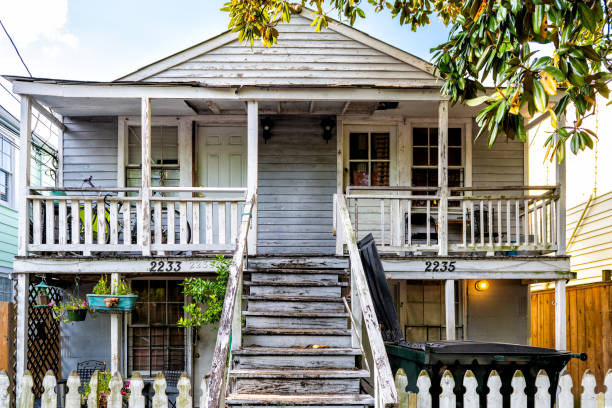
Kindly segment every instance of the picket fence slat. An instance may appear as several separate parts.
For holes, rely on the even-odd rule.
[[[145,406],[145,398],[143,394],[144,382],[139,372],[135,372],[132,377],[129,384],[130,394],[128,401],[129,408],[141,408]]]
[[[186,373],[183,373],[180,377],[177,386],[179,393],[176,400],[176,408],[192,408],[193,402],[192,398],[190,394],[191,387],[191,383]]]
[[[7,374],[6,370],[0,370],[0,408],[9,408],[10,404],[10,394],[8,389],[10,385],[10,380]]]
[[[207,399],[208,393],[208,384],[206,376],[203,376],[201,380],[201,384],[200,386],[201,390],[201,394],[199,407],[202,408],[208,408],[208,397]]]
[[[68,389],[66,396],[65,408],[79,408],[81,404],[80,403],[80,399],[81,399],[79,391],[80,383],[80,378],[76,371],[71,371],[67,380],[66,385]],[[95,408],[95,406],[88,404],[88,408]]]
[[[33,379],[30,371],[26,370],[24,373],[18,388],[17,408],[33,408],[34,404],[34,395],[32,390],[33,384]]]
[[[155,393],[153,399],[152,408],[168,408],[168,398],[166,394],[166,390],[167,384],[165,378],[161,372],[157,374],[157,375],[154,381],[153,386]]]
[[[123,387],[123,382],[122,378],[120,374],[116,372],[112,376],[109,383],[110,395],[108,396],[107,405],[108,408],[122,408],[123,397],[121,391]]]
[[[44,390],[41,396],[41,408],[57,408],[57,395],[55,391],[56,385],[57,387],[57,382],[52,370],[48,370],[43,379],[43,388]]]
[[[98,380],[99,371],[95,370],[90,379],[89,384],[90,388],[90,392],[87,399],[87,408],[97,408],[98,404],[97,398]],[[80,400],[78,405],[73,405],[69,406],[67,398],[66,404],[66,408],[74,408],[80,406]],[[71,371],[71,377],[73,373],[76,374],[76,371]],[[78,374],[77,377],[78,379]]]
[[[550,394],[550,380],[545,370],[540,370],[537,375],[535,381],[536,392],[534,398],[534,408],[550,408],[556,396],[556,408],[571,408],[578,407],[574,402],[574,396],[572,392],[573,383],[570,374],[565,370],[561,373],[558,384],[558,393]],[[399,369],[395,375],[395,383],[398,393],[399,401],[398,408],[432,408],[431,379],[427,371],[423,370],[418,376],[416,385],[419,393],[412,393],[405,390],[409,385],[407,375],[403,369]],[[586,370],[582,378],[582,393],[580,397],[580,408],[612,408],[612,369],[607,372],[603,382],[604,392],[595,393],[597,381],[594,375],[590,370]],[[526,379],[521,371],[517,370],[513,375],[511,383],[510,408],[527,408]],[[463,378],[463,408],[479,408],[481,396],[477,392],[478,384],[477,380],[472,370],[467,370]],[[487,378],[486,408],[503,408],[503,397],[501,393],[502,383],[500,375],[493,369]],[[439,396],[439,408],[457,408],[457,399],[454,393],[455,381],[451,373],[447,369],[440,380],[440,387],[442,391]]]

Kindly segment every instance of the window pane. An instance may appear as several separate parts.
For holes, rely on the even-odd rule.
[[[132,370],[137,371],[149,371],[149,352],[148,348],[142,349],[138,349],[134,348],[132,352]]]
[[[448,185],[451,187],[460,187],[463,185],[462,174],[462,169],[449,169],[448,174]]]
[[[371,159],[379,159],[388,160],[390,155],[389,151],[390,149],[390,137],[389,133],[371,133]]]
[[[448,159],[448,164],[451,166],[460,166],[462,161],[462,150],[459,146],[459,148],[449,148],[448,151],[449,156]]]
[[[150,317],[150,323],[153,327],[153,325],[163,325],[167,324],[166,317],[166,308],[167,304],[162,302],[158,303],[149,303]]]
[[[176,324],[181,316],[183,315],[183,304],[181,303],[172,303],[168,304],[168,324]]]
[[[151,350],[151,370],[154,371],[160,371],[164,369],[165,369],[165,357],[164,359],[166,350],[162,348],[158,349]]]
[[[389,179],[389,162],[372,162],[372,186],[390,186]]]
[[[148,324],[148,304],[146,303],[137,303],[133,311],[132,312],[131,318],[132,324]]]
[[[364,160],[368,159],[368,133],[350,133],[350,147],[349,160]]]
[[[149,328],[134,328],[133,331],[133,344],[134,348],[144,347],[148,348],[149,346]]]
[[[138,295],[138,300],[144,302],[148,301],[148,293],[147,289],[148,285],[148,282],[144,280],[135,280],[131,282],[131,287],[135,294]]]
[[[427,169],[413,169],[412,172],[412,185],[416,187],[423,187],[427,186]]]
[[[427,146],[428,144],[428,129],[426,128],[414,128],[413,131],[413,145],[416,146]]]
[[[438,164],[438,149],[436,148],[431,148],[430,150],[429,165],[433,166],[437,166]]]
[[[368,163],[351,163],[350,165],[351,185],[356,186],[368,186],[369,184]]]
[[[174,348],[179,347],[183,347],[185,342],[184,335],[184,329],[176,327],[177,328],[169,328],[169,330],[170,346]]]
[[[413,165],[419,166],[424,165],[428,165],[428,149],[426,148],[413,148]]]
[[[429,129],[429,133],[430,145],[433,146],[437,146],[438,144],[438,129],[436,128],[431,128]]]
[[[183,292],[183,286],[181,285],[182,281],[176,280],[169,280],[168,283],[168,302],[183,302],[184,297]]]
[[[453,146],[460,147],[462,146],[461,133],[461,128],[449,128],[449,146]]]
[[[154,281],[150,281],[150,290],[149,301],[154,302],[166,302],[166,281],[160,280],[156,280]]]
[[[167,369],[172,370],[183,370],[185,365],[184,348],[179,349],[173,349],[169,350],[169,360],[167,364]]]

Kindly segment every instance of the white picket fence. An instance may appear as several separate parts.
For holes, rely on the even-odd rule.
[[[35,397],[32,390],[33,380],[31,373],[27,370],[18,382],[17,391],[17,408],[33,408]],[[129,380],[129,395],[128,404],[129,408],[145,408],[145,398],[143,391],[145,384],[139,373],[135,373]],[[43,380],[44,391],[41,397],[41,408],[57,408],[58,397],[56,391],[57,381],[53,371],[48,371]],[[65,397],[64,408],[81,408],[81,396],[79,392],[80,379],[76,371],[71,371],[66,383],[68,391]],[[178,393],[174,404],[176,408],[193,408],[193,402],[191,394],[192,385],[189,377],[184,373],[180,378],[177,385]],[[111,377],[109,384],[110,393],[107,397],[107,408],[123,408],[123,399],[122,390],[124,382],[120,374],[116,373]],[[153,383],[154,394],[152,400],[152,408],[169,408],[169,403],[166,391],[167,384],[163,374],[159,373]],[[10,382],[6,372],[3,369],[0,373],[0,408],[10,408],[11,396],[9,389]],[[98,373],[96,370],[89,381],[90,391],[87,401],[87,408],[98,408]],[[208,385],[204,376],[201,383],[202,395],[199,406],[203,408],[207,406],[206,398]]]
[[[548,376],[544,370],[540,370],[535,381],[536,391],[534,402],[534,408],[551,408],[551,402],[556,398],[556,408],[575,408],[575,403],[572,391],[573,383],[569,373],[565,370],[559,378],[557,394],[551,396],[549,392],[550,382]],[[430,390],[432,384],[428,373],[424,371],[420,372],[417,382],[418,393],[411,393],[406,391],[408,381],[404,370],[399,369],[395,376],[395,384],[398,391],[399,401],[398,408],[432,408],[432,398]],[[596,383],[596,377],[590,370],[586,370],[581,381],[582,392],[578,406],[582,408],[612,408],[612,370],[607,371],[604,381],[606,392],[595,393]],[[526,381],[522,372],[518,369],[511,380],[512,393],[510,397],[510,408],[527,408]],[[450,371],[446,370],[440,382],[441,392],[439,398],[439,408],[457,408],[457,397],[453,390],[455,386],[455,381]],[[463,408],[480,408],[480,395],[476,392],[478,384],[475,375],[469,370],[464,375],[463,384],[465,391],[463,398]],[[502,386],[501,376],[493,369],[488,378],[487,383],[489,391],[486,397],[486,408],[502,408],[503,400],[500,390]]]

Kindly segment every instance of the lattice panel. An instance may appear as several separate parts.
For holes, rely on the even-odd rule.
[[[28,345],[28,361],[27,368],[31,371],[34,381],[33,391],[38,399],[44,390],[42,384],[45,373],[49,370],[53,370],[54,373],[61,376],[61,348],[60,323],[52,317],[52,312],[51,308],[35,308],[36,302],[37,290],[34,284],[30,284],[29,289]],[[50,300],[57,302],[61,301],[61,293],[59,289],[49,288],[48,291]]]

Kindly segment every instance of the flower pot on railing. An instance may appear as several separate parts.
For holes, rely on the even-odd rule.
[[[107,311],[111,312],[116,311],[116,312],[129,311],[133,310],[139,295],[130,294],[128,295],[119,295],[107,294],[101,295],[91,294],[87,294],[90,309],[97,311]]]

